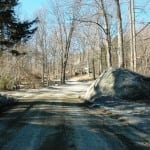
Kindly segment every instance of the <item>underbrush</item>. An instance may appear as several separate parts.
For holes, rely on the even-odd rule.
[[[15,81],[13,79],[4,77],[2,78],[0,78],[0,90],[12,90],[13,89],[15,85]]]

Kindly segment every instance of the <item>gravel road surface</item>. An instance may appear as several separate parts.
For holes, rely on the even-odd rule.
[[[149,115],[150,117],[149,104],[132,102],[133,103],[126,102],[122,103],[110,102],[107,101],[97,108],[88,108],[83,105],[79,96],[84,94],[89,84],[85,82],[70,82],[66,85],[49,87],[50,88],[36,89],[24,90],[8,92],[4,92],[1,94],[8,94],[15,97],[19,100],[18,104],[9,109],[0,111],[0,150],[135,150],[150,150],[150,122]]]

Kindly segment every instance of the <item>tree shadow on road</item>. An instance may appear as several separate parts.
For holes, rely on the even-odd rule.
[[[1,147],[10,142],[10,143],[14,144],[13,141],[16,137],[22,138],[20,145],[25,143],[33,140],[32,137],[35,134],[37,134],[37,143],[39,143],[39,149],[46,150],[51,149],[64,150],[68,148],[72,150],[76,148],[74,141],[74,135],[76,131],[75,130],[83,134],[82,141],[87,142],[86,135],[88,139],[92,139],[95,135],[103,137],[108,145],[115,148],[110,148],[116,150],[117,148],[121,150],[121,145],[126,145],[126,149],[147,149],[147,146],[143,146],[136,144],[141,142],[140,132],[136,133],[137,130],[132,130],[125,125],[116,124],[116,119],[109,118],[109,114],[102,115],[101,112],[95,114],[91,114],[94,110],[86,108],[82,103],[68,101],[64,102],[62,98],[62,101],[39,100],[33,99],[35,100],[30,100],[22,101],[18,102],[17,106],[4,113],[0,117],[0,124],[5,124],[5,128],[0,130],[0,137],[6,137],[0,140]],[[135,140],[134,142],[123,134],[125,132],[129,133]],[[115,140],[120,142],[118,146],[114,144]],[[94,147],[94,143],[88,147]],[[28,140],[24,139],[28,135]],[[13,133],[12,128],[14,131]]]

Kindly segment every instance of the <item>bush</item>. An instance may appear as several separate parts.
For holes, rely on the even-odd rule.
[[[15,82],[10,78],[1,77],[0,80],[0,89],[3,90],[12,90],[15,85]]]

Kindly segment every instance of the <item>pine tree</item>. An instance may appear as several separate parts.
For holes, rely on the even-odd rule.
[[[8,50],[8,49],[12,48],[17,44],[23,43],[29,40],[35,31],[38,28],[33,25],[37,22],[37,18],[32,21],[25,21],[21,22],[16,16],[14,8],[18,5],[18,0],[1,0],[0,3],[0,51]]]

